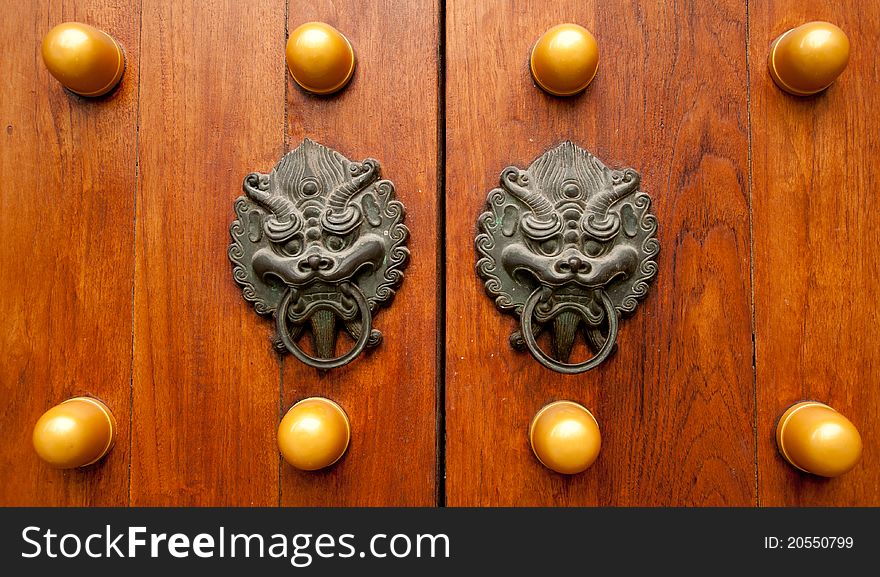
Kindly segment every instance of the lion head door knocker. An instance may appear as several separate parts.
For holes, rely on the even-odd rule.
[[[493,189],[487,197],[487,209],[478,219],[480,234],[476,237],[477,271],[500,310],[520,316],[520,328],[511,335],[510,342],[516,349],[526,347],[541,364],[556,371],[573,375],[596,367],[609,356],[616,340],[619,314],[633,312],[657,272],[656,256],[659,250],[656,217],[650,213],[651,197],[639,190],[640,176],[634,169],[611,170],[586,150],[567,141],[539,157],[525,170],[512,166],[501,171],[500,188]],[[595,356],[579,364],[567,363],[577,333],[581,332]],[[552,358],[539,347],[536,336],[548,329],[553,351]]]
[[[236,220],[231,223],[229,257],[233,264],[233,278],[242,288],[244,298],[253,304],[257,314],[274,315],[277,331],[276,348],[285,349],[307,365],[320,369],[338,368],[354,359],[367,347],[375,346],[382,340],[380,331],[372,329],[372,316],[381,306],[389,304],[402,280],[409,254],[403,204],[394,199],[394,186],[389,180],[379,180],[380,164],[374,158],[354,163],[335,151],[307,139],[299,147],[285,155],[268,175],[256,172],[246,175],[243,185],[244,194],[235,201]],[[343,356],[334,357],[338,330],[344,330],[356,344]],[[315,357],[306,353],[297,342],[310,327]]]

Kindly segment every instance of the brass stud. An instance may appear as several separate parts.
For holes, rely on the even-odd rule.
[[[299,470],[311,471],[328,467],[338,461],[345,453],[349,444],[351,432],[349,419],[345,412],[337,403],[322,397],[312,397],[300,401],[291,407],[282,419],[278,431],[278,445],[284,459]]]
[[[594,78],[598,69],[599,57],[598,45],[594,36],[584,28],[574,23],[565,23],[550,28],[536,42],[531,52],[530,67],[535,82],[545,91],[556,96],[571,96],[584,90]]]
[[[32,436],[33,445],[38,455],[51,466],[63,469],[82,467],[95,463],[107,454],[115,443],[116,429],[116,422],[111,412],[103,402],[90,397],[77,397],[68,400],[46,411],[36,423]]]
[[[825,477],[837,477],[852,469],[859,462],[862,452],[862,441],[857,429],[846,417],[827,405],[812,401],[805,401],[793,405],[782,415],[777,426],[776,437],[779,450],[783,457],[793,466],[802,471]]]
[[[125,60],[122,48],[116,40],[105,32],[88,25],[76,22],[67,22],[56,26],[45,35],[42,44],[42,57],[50,73],[65,87],[76,94],[87,97],[98,97],[110,92],[121,80],[125,66]]]
[[[590,467],[598,456],[601,446],[601,436],[598,424],[591,412],[580,404],[570,401],[556,401],[541,408],[531,421],[529,432],[530,444],[535,455],[544,466],[559,473],[568,474],[580,473]]]
[[[845,69],[849,61],[850,45],[847,35],[838,27],[828,22],[817,21],[807,23],[786,32],[773,41],[769,56],[769,69],[771,77],[781,89],[794,95],[803,96],[815,94],[828,88]]]
[[[305,90],[314,94],[327,95],[341,90],[351,79],[355,66],[355,56],[351,43],[343,34],[333,27],[323,22],[309,22],[298,27],[291,33],[286,46],[286,56],[288,69],[296,83]]]

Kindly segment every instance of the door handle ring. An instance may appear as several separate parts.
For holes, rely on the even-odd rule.
[[[276,316],[276,327],[278,335],[286,349],[298,359],[305,364],[316,369],[327,370],[344,366],[359,356],[367,345],[372,332],[372,316],[369,306],[363,293],[356,285],[349,283],[341,283],[338,288],[341,293],[354,299],[360,314],[360,330],[358,338],[353,348],[341,356],[327,359],[310,356],[297,345],[288,328],[287,321],[289,307],[296,290],[293,286],[288,289],[279,306]]]
[[[533,319],[535,315],[535,309],[538,304],[549,302],[551,291],[543,287],[539,287],[530,295],[525,304],[520,318],[521,334],[524,342],[530,352],[541,364],[550,369],[563,374],[578,374],[594,368],[603,362],[611,353],[616,342],[619,323],[617,313],[614,304],[605,292],[601,290],[595,291],[601,301],[604,313],[602,320],[607,319],[608,331],[604,341],[594,356],[584,361],[577,363],[569,363],[556,360],[545,353],[538,345],[533,328]],[[588,318],[582,317],[583,321],[597,328]],[[559,313],[563,311],[571,307],[561,307]]]

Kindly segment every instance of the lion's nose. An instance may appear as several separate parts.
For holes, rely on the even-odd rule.
[[[576,255],[572,255],[567,260],[565,259],[557,261],[554,267],[557,273],[572,273],[577,274],[590,272],[591,268],[590,263]]]
[[[298,267],[302,270],[310,270],[312,271],[327,270],[333,267],[334,261],[327,257],[316,255],[311,255],[299,263]]]

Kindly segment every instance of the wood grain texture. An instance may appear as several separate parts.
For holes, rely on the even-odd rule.
[[[138,58],[138,2],[129,1],[31,2],[18,0],[5,4],[8,15],[0,20],[0,167],[0,228],[5,232],[0,248],[0,293],[5,317],[0,337],[0,391],[4,400],[0,415],[0,505],[125,505],[127,501],[131,333],[132,253],[135,171],[135,149]],[[31,445],[32,428],[42,412],[72,396],[91,395],[104,400],[119,420],[118,444],[107,459],[84,470],[58,471],[41,463]],[[55,25],[71,20],[89,23],[114,35],[126,49],[127,67],[121,86],[103,99],[87,100],[65,91],[46,69],[39,52],[43,36]]]
[[[711,10],[694,3],[642,2],[479,2],[447,1],[447,390],[447,492],[449,505],[753,505],[756,501],[748,189],[748,123],[746,90],[746,2],[731,0],[715,3]],[[613,167],[632,166],[642,174],[642,189],[651,194],[659,221],[659,274],[647,298],[622,326],[616,355],[595,370],[579,376],[564,376],[542,368],[530,355],[512,350],[507,341],[516,321],[498,312],[475,274],[475,222],[502,169],[511,163],[523,168],[544,151],[567,138],[585,147]],[[531,454],[527,438],[529,420],[542,405],[561,398],[582,402],[596,414],[604,437],[599,460],[586,473],[566,478],[544,469]],[[534,86],[527,67],[530,45],[550,26],[567,20],[584,25],[597,36],[601,55],[598,75],[584,94],[567,100],[547,96]]]
[[[270,326],[242,299],[239,287],[233,282],[227,252],[234,200],[240,195],[242,178],[254,169],[270,167],[283,151],[284,109],[284,0],[262,0],[251,2],[169,2],[145,0],[143,4],[139,153],[139,183],[137,212],[131,503],[135,505],[277,505],[279,457],[275,436],[280,392],[279,363],[269,344]]]
[[[880,217],[875,204],[880,187],[876,112],[880,105],[880,79],[875,48],[880,42],[880,4],[869,2],[824,3],[817,1],[778,0],[750,5],[750,54],[751,94],[758,418],[759,494],[762,506],[880,505],[880,395],[880,349],[877,345],[880,306],[877,296],[880,280]],[[779,456],[774,437],[777,420],[789,405],[806,398],[827,403],[848,417],[858,427],[864,442],[863,460],[854,470],[832,481],[798,473]],[[837,82],[821,95],[801,99],[782,92],[773,83],[767,71],[767,57],[772,40],[790,28],[812,20],[831,20],[847,33],[851,43],[851,62]]]
[[[411,256],[403,284],[390,307],[376,314],[373,325],[385,335],[382,344],[346,366],[324,373],[308,368],[289,356],[283,358],[284,411],[301,398],[318,395],[340,402],[352,421],[352,440],[347,453],[335,466],[322,472],[302,473],[285,464],[282,468],[282,505],[426,506],[435,504],[436,479],[437,277],[437,133],[439,10],[437,2],[323,0],[310,2],[290,0],[288,30],[315,19],[334,25],[350,39],[356,53],[357,67],[351,83],[334,97],[314,97],[303,92],[287,77],[289,146],[296,147],[305,136],[331,147],[352,159],[377,158],[382,165],[382,177],[394,181],[397,197],[405,204]]]
[[[880,220],[871,202],[878,187],[878,67],[872,48],[880,43],[880,6],[855,0],[829,7],[817,0],[701,3],[447,0],[445,16],[438,2],[331,0],[167,2],[156,0],[11,0],[15,17],[0,20],[0,223],[6,235],[0,247],[0,295],[7,317],[0,335],[0,438],[0,505],[434,505],[439,491],[437,441],[438,201],[438,58],[440,17],[446,17],[446,360],[446,496],[449,505],[880,505],[880,392],[880,349],[877,345]],[[647,299],[622,323],[617,353],[601,367],[579,377],[557,375],[507,344],[516,321],[499,313],[474,272],[475,221],[505,165],[526,166],[546,149],[569,137],[612,166],[638,169],[660,222],[660,270]],[[228,228],[244,174],[269,168],[306,135],[354,159],[377,158],[407,209],[412,257],[394,304],[374,317],[385,342],[344,368],[320,374],[272,351],[272,323],[256,315],[230,277]],[[826,402],[853,420],[866,442],[863,462],[840,479],[825,480],[797,473],[779,457],[772,434],[784,408],[804,398]],[[82,99],[63,90],[40,61],[40,39],[53,25],[71,19],[90,23],[113,34],[126,48],[127,70],[119,89],[101,100]],[[118,418],[120,436],[109,458],[83,471],[54,471],[41,463],[31,447],[31,429],[43,410],[81,393],[106,401]],[[835,22],[850,35],[853,58],[840,80],[820,97],[798,98],[781,93],[766,74],[770,41],[792,26],[817,18]],[[352,419],[353,439],[347,455],[327,472],[301,473],[280,462],[275,436],[280,415],[298,399],[319,394],[340,402]],[[573,478],[552,474],[535,461],[527,442],[527,425],[538,408],[558,398],[579,401],[594,411],[603,432],[603,452],[590,470]],[[534,86],[527,69],[529,48],[542,30],[562,21],[576,21],[595,33],[602,53],[599,74],[585,94],[567,100],[547,96]],[[285,32],[310,19],[327,21],[350,37],[359,61],[352,84],[335,97],[310,97],[295,86],[284,65]],[[753,251],[756,365],[753,369],[750,244]]]

